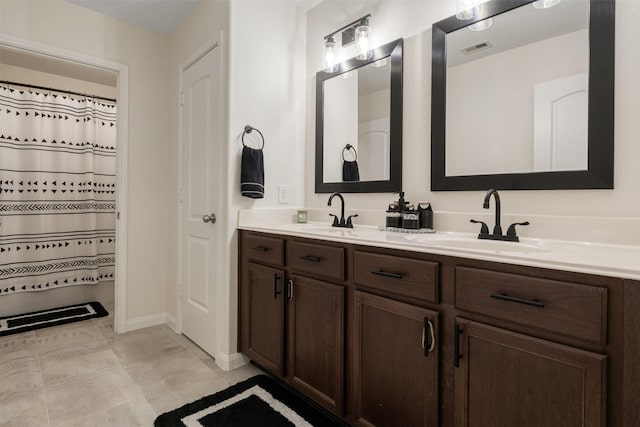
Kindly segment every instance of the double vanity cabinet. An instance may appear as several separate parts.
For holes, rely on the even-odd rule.
[[[244,230],[239,233],[239,345],[242,353],[339,418],[352,425],[375,426],[640,426],[640,393],[638,357],[640,350],[640,283],[630,280],[412,251]]]

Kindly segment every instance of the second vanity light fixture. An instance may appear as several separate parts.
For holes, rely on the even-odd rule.
[[[324,69],[328,72],[335,72],[338,68],[338,61],[339,53],[334,36],[341,32],[341,42],[342,48],[355,42],[358,52],[357,59],[364,60],[371,58],[373,53],[370,48],[371,30],[369,23],[371,15],[367,14],[324,37],[323,54],[323,59]]]

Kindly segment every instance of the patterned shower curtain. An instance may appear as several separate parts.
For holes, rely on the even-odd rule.
[[[94,284],[114,278],[115,252],[115,220],[116,104],[107,101],[37,91],[1,84],[0,89],[0,294],[51,289],[74,285]]]

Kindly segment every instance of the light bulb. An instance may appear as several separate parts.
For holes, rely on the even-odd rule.
[[[371,58],[373,52],[369,48],[371,32],[371,28],[366,25],[362,25],[357,27],[355,31],[355,39],[358,50],[360,52],[357,58],[362,60]]]
[[[336,44],[333,37],[328,37],[325,41],[323,48],[323,60],[325,71],[330,72],[335,72],[338,68],[337,63],[337,59]]]
[[[460,20],[468,20],[476,18],[478,16],[480,8],[480,0],[457,0],[457,9],[456,17]]]

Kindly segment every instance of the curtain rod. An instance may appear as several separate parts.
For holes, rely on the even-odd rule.
[[[0,84],[6,84],[25,87],[42,90],[49,91],[53,91],[66,94],[72,95],[76,95],[90,98],[94,98],[113,102],[117,102],[116,99],[109,98],[100,96],[82,93],[66,90],[57,89],[49,87],[45,87],[36,85],[20,83],[4,80],[0,80]]]

